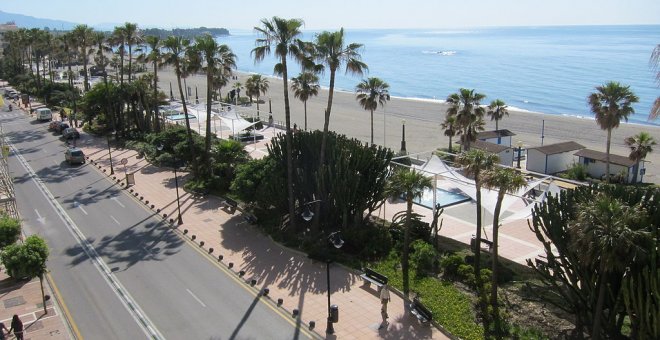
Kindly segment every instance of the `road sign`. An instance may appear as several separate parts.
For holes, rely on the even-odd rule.
[[[128,162],[127,158],[122,158],[120,161],[120,162],[122,165],[126,165]]]

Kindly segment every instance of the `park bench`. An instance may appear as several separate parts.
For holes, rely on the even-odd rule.
[[[243,217],[245,220],[247,222],[252,225],[254,225],[256,224],[258,220],[257,217],[249,213],[245,213],[244,212]]]
[[[379,289],[384,285],[388,283],[388,278],[385,276],[369,268],[365,268],[364,267],[363,272],[364,273],[359,276],[364,280],[366,285],[370,285],[372,283],[376,285]]]
[[[485,239],[481,239],[481,245],[485,245],[487,247],[487,251],[490,253],[492,253],[493,242]],[[473,236],[471,239],[470,244],[471,248],[473,252],[476,252],[477,248],[476,241],[476,237]]]
[[[227,211],[232,214],[234,214],[235,211],[238,206],[238,203],[234,200],[229,198],[225,198],[222,204]]]
[[[409,305],[411,314],[412,314],[422,323],[429,323],[432,319],[433,315],[419,300],[416,296]]]
[[[210,190],[207,188],[200,189],[202,188],[198,188],[196,189],[191,191],[194,197],[200,197],[202,198],[206,196],[210,193]]]

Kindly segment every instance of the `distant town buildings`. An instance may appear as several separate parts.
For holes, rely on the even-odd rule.
[[[14,31],[18,30],[18,28],[15,23],[16,22],[8,22],[4,24],[0,24],[0,55],[1,57],[4,53],[4,49],[7,43],[5,42],[4,37],[5,33],[10,31]]]

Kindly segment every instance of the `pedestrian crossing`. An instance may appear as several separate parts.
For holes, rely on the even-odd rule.
[[[0,119],[6,119],[20,117],[25,117],[25,115],[23,112],[19,111],[14,111],[10,112],[4,112],[0,113]]]

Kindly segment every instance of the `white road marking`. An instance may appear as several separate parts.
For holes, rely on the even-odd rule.
[[[89,215],[88,214],[86,211],[79,202],[75,201],[74,202],[74,207],[76,207],[80,209],[85,215]]]
[[[45,218],[41,216],[37,209],[34,209],[35,212],[38,218],[37,219],[41,224],[45,224]]]
[[[204,307],[206,307],[206,305],[194,294],[188,289],[185,290],[199,303]]]
[[[120,202],[117,197],[112,197],[111,200],[112,200],[123,208],[125,208],[125,205]]]
[[[120,222],[111,215],[110,214],[110,218],[118,225],[120,225]]]

